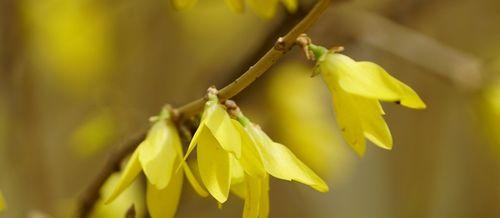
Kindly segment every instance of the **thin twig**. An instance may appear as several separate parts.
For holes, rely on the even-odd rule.
[[[220,90],[219,97],[222,101],[233,97],[243,90],[264,73],[295,45],[296,38],[301,34],[307,31],[312,25],[329,6],[331,0],[319,0],[316,4],[302,20],[290,31],[283,37],[279,38],[274,46],[251,67],[247,71],[234,81]],[[111,156],[107,164],[98,175],[93,183],[91,183],[82,196],[79,207],[78,217],[83,218],[87,217],[92,210],[95,203],[100,198],[100,189],[110,175],[119,170],[122,160],[135,149],[138,144],[146,137],[146,131],[143,131],[135,137],[124,144],[118,152]],[[184,119],[195,115],[201,111],[206,100],[206,97],[202,97],[176,109],[179,119]]]
[[[274,64],[294,45],[297,37],[301,34],[307,31],[329,5],[331,1],[329,0],[320,0],[306,16],[303,20],[296,25],[290,32],[283,37],[279,38],[274,47],[271,49],[258,61],[243,74],[230,84],[220,90],[219,94],[219,98],[223,101],[233,97],[243,90],[270,68]],[[182,117],[189,117],[195,115],[201,111],[206,100],[206,97],[202,97],[183,106],[178,109],[179,113]]]

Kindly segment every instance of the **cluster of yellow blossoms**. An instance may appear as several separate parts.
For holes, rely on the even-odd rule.
[[[208,98],[200,124],[191,141],[184,159],[178,133],[169,115],[169,111],[163,110],[161,114],[153,119],[154,123],[144,141],[138,147],[127,164],[120,180],[112,194],[108,197],[107,202],[113,201],[134,179],[143,170],[148,182],[147,189],[147,206],[152,218],[174,217],[180,197],[184,173],[198,194],[202,196],[207,196],[207,192],[221,204],[227,201],[230,191],[245,200],[243,214],[244,218],[258,217],[263,218],[268,217],[269,209],[269,175],[284,180],[301,182],[321,192],[328,192],[328,187],[322,179],[303,163],[285,146],[275,142],[263,132],[261,128],[244,116],[234,102],[226,101],[227,107],[220,103],[214,88],[209,88]],[[185,160],[196,147],[199,173],[203,186],[199,184],[187,165]]]
[[[283,3],[286,8],[289,12],[294,12],[297,10],[298,4],[297,0],[248,0],[246,1],[251,9],[260,16],[264,18],[269,18],[273,17],[276,12],[279,2]],[[230,9],[236,12],[241,13],[245,10],[245,0],[225,0],[226,4],[230,7]],[[196,4],[197,0],[171,0],[173,7],[178,10],[186,9],[191,7]]]
[[[127,187],[142,170],[147,178],[147,206],[152,218],[174,217],[181,194],[184,174],[198,194],[204,197],[210,195],[221,204],[227,201],[229,194],[232,193],[245,200],[243,214],[243,218],[267,218],[269,213],[269,177],[298,182],[308,185],[320,192],[328,192],[328,187],[323,180],[301,161],[285,146],[275,142],[258,126],[251,122],[231,100],[225,101],[225,105],[221,104],[215,88],[209,88],[208,97],[200,123],[184,155],[178,132],[170,116],[170,111],[166,108],[156,117],[152,119],[153,124],[146,138],[133,153],[125,168],[121,178],[111,195],[107,197],[107,202],[112,201]],[[308,42],[305,46],[308,57],[316,60],[316,69],[313,75],[321,74],[333,97],[333,106],[337,120],[344,137],[360,156],[365,152],[366,138],[382,148],[391,149],[393,144],[391,133],[383,117],[384,113],[379,101],[394,102],[410,108],[421,109],[427,107],[417,94],[408,86],[391,76],[379,66],[370,62],[358,62],[346,56]],[[186,159],[195,150],[201,184],[186,163]]]

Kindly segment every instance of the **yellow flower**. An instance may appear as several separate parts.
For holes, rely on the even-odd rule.
[[[99,199],[96,203],[89,217],[90,218],[101,218],[118,217],[122,217],[133,204],[136,213],[136,217],[144,217],[145,215],[144,193],[143,193],[141,181],[136,181],[131,184],[127,190],[126,190],[111,203],[107,204],[104,203],[104,199]],[[106,196],[112,192],[115,186],[120,178],[120,173],[113,173],[107,180],[103,185],[100,190],[101,196]]]
[[[4,211],[6,208],[6,206],[4,198],[2,193],[1,192],[0,190],[0,212]]]
[[[283,3],[287,10],[292,13],[296,11],[298,6],[298,0],[248,0],[247,2],[250,7],[260,16],[267,19],[271,18],[275,15],[279,2]],[[190,8],[195,5],[197,0],[171,0],[172,5],[175,9],[180,10]],[[226,4],[230,7],[230,9],[236,12],[241,13],[245,10],[245,5],[244,0],[225,0]]]
[[[249,174],[257,176],[262,175],[262,170],[263,170],[274,177],[285,180],[300,182],[310,186],[318,191],[323,192],[328,191],[328,187],[325,182],[300,160],[284,145],[274,142],[259,126],[254,124],[238,110],[235,113],[238,121],[233,121],[243,139],[242,148],[242,153],[241,157],[243,168],[248,171]],[[248,150],[252,152],[244,152]]]
[[[154,122],[146,138],[137,148],[132,155],[126,166],[118,183],[112,192],[107,198],[106,202],[108,203],[114,200],[124,189],[128,187],[141,171],[145,173],[147,180],[147,193],[146,198],[148,210],[153,218],[158,217],[174,217],[181,193],[184,173],[195,190],[202,196],[208,195],[198,183],[190,170],[183,161],[181,144],[177,130],[174,124],[171,120],[169,111],[164,109],[159,116],[153,119]],[[174,167],[178,165],[183,165],[182,170],[175,171]]]
[[[187,157],[197,145],[197,160],[201,179],[208,191],[219,203],[223,203],[227,200],[230,188],[231,178],[231,170],[230,159],[232,155],[239,158],[241,154],[241,141],[238,132],[233,125],[229,116],[226,111],[225,107],[220,104],[214,88],[210,88],[208,93],[209,99],[206,104],[201,120],[200,124],[191,141],[185,157]]]
[[[231,107],[232,113],[238,120],[232,120],[234,127],[236,127],[241,138],[241,158],[234,157],[230,162],[231,166],[231,191],[245,200],[243,215],[244,218],[254,218],[258,217],[263,218],[268,217],[269,209],[269,178],[268,174],[280,179],[304,183],[321,192],[328,192],[328,187],[325,182],[295,156],[289,149],[282,145],[273,141],[256,125],[250,122],[241,112],[237,107]],[[235,106],[233,102],[226,103]]]
[[[346,140],[360,156],[364,154],[365,150],[365,137],[380,147],[387,149],[391,149],[393,144],[391,133],[383,117],[384,113],[379,101],[390,101],[414,109],[422,109],[426,107],[425,103],[419,97],[411,88],[390,75],[382,68],[375,63],[362,61],[358,62],[344,55],[330,51],[322,47],[310,44],[309,48],[314,54],[317,60],[317,69],[321,74],[324,81],[327,85],[333,97],[333,105],[336,115],[338,123]]]

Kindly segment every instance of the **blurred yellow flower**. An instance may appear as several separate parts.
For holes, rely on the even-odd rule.
[[[183,163],[181,142],[176,128],[170,117],[170,112],[164,108],[159,116],[152,119],[154,123],[148,133],[147,137],[136,149],[128,162],[118,183],[111,194],[107,198],[106,202],[108,203],[114,200],[124,189],[128,187],[141,171],[144,171],[147,179],[147,193],[146,197],[148,210],[152,217],[173,217],[176,212],[182,188],[184,173],[195,190],[202,196],[206,196],[207,194],[196,180],[187,165]],[[183,165],[182,169],[177,171],[173,168],[178,165]]]
[[[287,10],[292,13],[296,11],[298,6],[298,0],[248,0],[247,2],[250,7],[255,13],[263,18],[267,19],[271,18],[275,15],[279,2],[283,3]],[[186,9],[194,6],[197,0],[171,0],[173,7],[178,10]],[[235,12],[242,13],[245,8],[245,4],[244,0],[225,0],[226,4]]]
[[[342,131],[344,137],[359,155],[363,155],[365,151],[365,137],[380,147],[387,149],[391,149],[393,144],[391,133],[383,117],[384,113],[379,101],[390,101],[410,108],[421,109],[427,107],[416,93],[408,86],[391,76],[382,68],[375,63],[362,61],[358,62],[344,55],[329,51],[326,48],[310,44],[309,48],[315,55],[317,62],[317,69],[321,74],[324,81],[327,85],[333,97],[333,106],[336,113],[337,121]]]
[[[144,196],[141,185],[139,181],[136,181],[131,184],[129,188],[125,191],[111,203],[105,204],[103,199],[99,199],[90,215],[90,218],[101,218],[118,217],[122,217],[133,204],[136,213],[136,217],[143,217],[145,214]],[[105,196],[109,195],[113,191],[114,187],[118,182],[120,178],[120,173],[116,173],[111,175],[101,188],[101,196]]]
[[[477,106],[479,118],[481,119],[481,126],[484,133],[488,138],[493,150],[496,155],[500,154],[500,134],[498,134],[500,131],[500,80],[496,79],[491,82],[491,84],[487,86],[482,89],[478,99]]]
[[[6,208],[6,204],[2,193],[0,190],[0,212],[4,211]]]
[[[239,158],[241,154],[241,141],[237,131],[233,125],[229,116],[226,111],[225,107],[220,104],[216,92],[215,88],[210,88],[208,93],[209,99],[206,104],[201,120],[200,124],[191,141],[186,154],[186,158],[193,150],[197,145],[197,160],[201,179],[208,191],[219,203],[223,203],[227,200],[230,188],[231,178],[230,162],[231,154]]]

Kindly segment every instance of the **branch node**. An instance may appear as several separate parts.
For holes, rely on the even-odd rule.
[[[283,51],[283,52],[287,50],[287,48],[285,38],[281,37],[279,37],[276,42],[274,48],[279,51]]]

